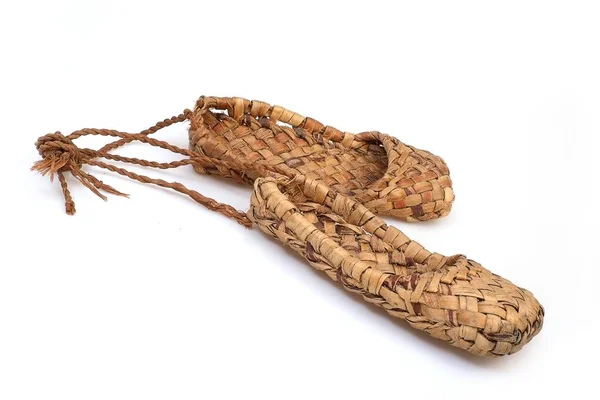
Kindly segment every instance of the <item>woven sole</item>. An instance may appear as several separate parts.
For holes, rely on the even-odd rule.
[[[451,210],[454,194],[448,168],[441,158],[429,152],[404,144],[394,137],[377,132],[366,132],[359,134],[346,133],[278,106],[272,106],[264,102],[235,98],[201,97],[198,101],[192,116],[189,134],[191,149],[204,155],[228,162],[260,163],[288,176],[303,175],[310,179],[320,180],[340,192],[351,196],[375,213],[394,216],[409,221],[434,219],[447,215]],[[258,177],[254,172],[214,167],[194,166],[198,173],[223,176],[252,183]]]

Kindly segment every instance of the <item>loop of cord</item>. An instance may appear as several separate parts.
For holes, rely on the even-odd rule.
[[[186,109],[182,114],[166,119],[139,133],[133,134],[107,129],[82,129],[65,136],[58,132],[47,134],[37,139],[36,146],[42,159],[36,162],[31,169],[44,175],[49,174],[51,182],[57,175],[65,200],[65,211],[72,216],[75,212],[75,205],[63,173],[69,172],[86,187],[103,200],[108,200],[100,191],[112,194],[129,197],[81,169],[86,164],[108,170],[137,181],[171,189],[186,195],[205,207],[235,220],[243,226],[250,228],[252,223],[245,213],[229,205],[220,203],[193,190],[178,182],[170,182],[141,175],[99,160],[101,158],[114,161],[161,169],[175,168],[186,165],[197,164],[244,171],[255,171],[261,175],[281,175],[278,171],[260,164],[253,165],[241,162],[227,162],[172,145],[166,142],[148,136],[163,128],[189,119],[192,112]],[[188,157],[181,160],[163,163],[117,155],[108,152],[133,141],[138,141]],[[119,138],[97,150],[86,148],[80,148],[73,143],[75,139],[89,135],[95,135]]]

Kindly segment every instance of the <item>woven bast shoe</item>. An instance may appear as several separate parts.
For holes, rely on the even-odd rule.
[[[448,167],[440,157],[405,144],[394,137],[377,132],[366,132],[359,134],[346,133],[281,107],[234,97],[200,97],[190,118],[191,124],[189,132],[191,149],[206,156],[228,162],[260,163],[289,177],[303,175],[311,179],[318,179],[340,192],[351,196],[375,213],[395,216],[409,221],[434,219],[449,214],[454,198]],[[195,170],[200,173],[219,175],[252,182],[258,177],[253,171],[195,165]]]
[[[319,182],[299,176],[290,183],[279,184],[274,178],[260,178],[255,183],[248,216],[263,231],[300,254],[315,268],[324,272],[348,290],[362,295],[366,301],[382,307],[391,315],[405,320],[412,326],[448,343],[477,355],[496,356],[511,354],[519,350],[539,332],[542,326],[544,310],[530,292],[487,270],[478,263],[460,255],[448,257],[430,252],[396,228],[387,224],[359,203]],[[304,193],[305,202],[290,202],[286,192]]]

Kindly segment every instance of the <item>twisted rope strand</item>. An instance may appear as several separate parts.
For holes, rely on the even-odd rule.
[[[182,113],[177,116],[172,117],[158,122],[154,125],[147,129],[140,132],[139,135],[146,136],[156,132],[161,129],[167,127],[176,123],[183,122],[188,119],[193,111],[186,109]],[[107,152],[115,149],[122,146],[135,140],[131,138],[121,138],[121,139],[103,146],[99,151],[102,152]],[[69,135],[72,136],[73,134]]]

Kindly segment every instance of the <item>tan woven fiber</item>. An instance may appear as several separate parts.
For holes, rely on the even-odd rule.
[[[291,247],[317,269],[322,270],[349,290],[361,294],[365,300],[384,308],[391,315],[408,321],[411,326],[477,355],[494,356],[515,353],[542,328],[543,309],[531,293],[488,271],[475,262],[461,255],[447,257],[430,252],[395,228],[390,226],[354,199],[327,185],[321,180],[295,174],[291,178],[275,171],[282,167],[240,159],[230,161],[211,157],[152,138],[149,134],[171,124],[189,119],[191,111],[187,110],[183,114],[160,122],[147,130],[134,134],[104,129],[83,129],[66,136],[58,132],[41,136],[35,144],[42,158],[32,169],[59,179],[64,196],[67,213],[74,214],[76,209],[65,178],[67,171],[94,193],[105,199],[101,191],[118,195],[125,195],[83,170],[84,165],[95,166],[143,183],[148,183],[177,191],[210,209],[233,219],[247,227],[257,224],[264,232]],[[250,210],[246,213],[209,198],[177,182],[169,182],[134,173],[100,159],[166,170],[192,164],[195,168],[244,171],[260,178],[255,179]],[[111,154],[110,150],[136,140],[184,156],[181,160],[163,163]],[[76,147],[74,140],[86,134],[117,138],[117,141],[98,150]]]
[[[441,158],[430,153],[405,144],[393,137],[377,132],[365,132],[357,135],[344,132],[281,107],[235,97],[200,97],[190,118],[191,124],[189,133],[191,150],[227,162],[261,163],[267,167],[276,167],[279,172],[288,176],[303,175],[311,179],[318,179],[342,193],[350,195],[374,212],[394,216],[410,221],[427,220],[444,216],[449,213],[454,197],[448,167]],[[258,177],[252,171],[195,166],[198,173],[214,174],[252,182]]]
[[[511,354],[519,350],[537,334],[542,326],[544,310],[531,293],[488,271],[478,263],[460,255],[448,257],[428,251],[394,227],[390,226],[359,203],[317,181],[299,176],[290,182],[279,185],[274,178],[259,178],[255,183],[248,216],[263,231],[297,252],[315,268],[322,271],[350,291],[360,294],[366,301],[382,307],[391,315],[405,320],[412,326],[448,343],[477,355],[492,356]],[[287,191],[304,193],[306,200],[301,203],[292,203],[286,195]]]

